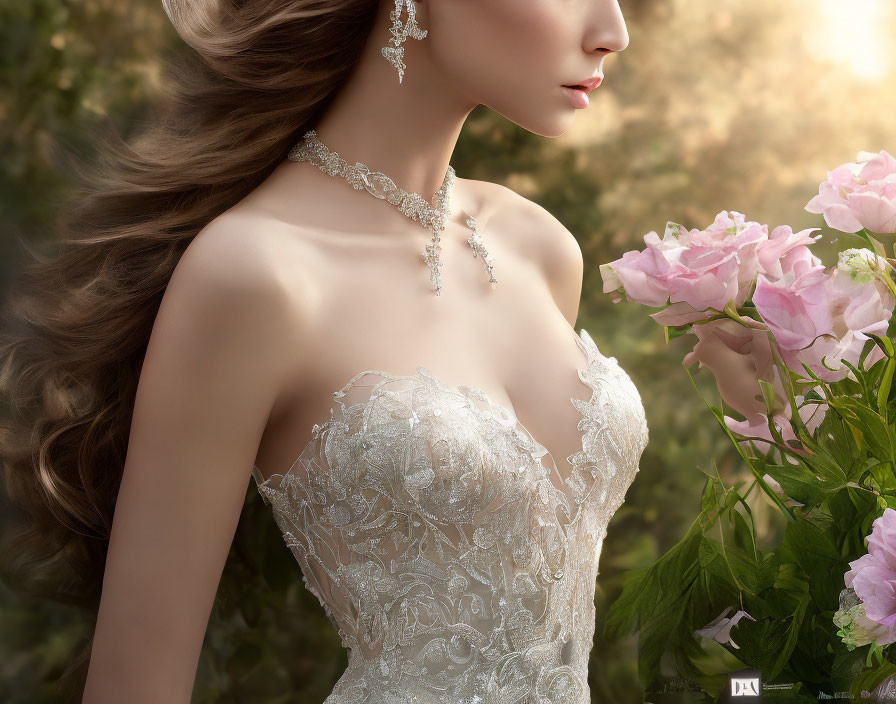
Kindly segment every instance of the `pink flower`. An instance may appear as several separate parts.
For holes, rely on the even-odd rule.
[[[896,628],[884,626],[868,617],[865,612],[865,605],[858,597],[852,588],[846,588],[840,591],[839,600],[839,607],[833,616],[832,621],[838,628],[837,635],[841,637],[843,643],[849,652],[860,646],[871,644],[884,645],[896,642]]]
[[[648,239],[656,232],[652,232],[644,237],[648,246],[642,251],[632,250],[624,253],[623,257],[608,264],[601,265],[599,269],[604,282],[603,292],[614,294],[614,301],[618,302],[621,298],[618,292],[622,291],[629,300],[649,306],[658,307],[666,303],[671,292],[666,279],[677,256],[676,250],[682,249],[674,239],[666,238],[662,241]]]
[[[782,277],[774,281],[763,275],[758,276],[753,302],[757,310],[774,335],[780,347],[793,350],[810,346],[818,336],[832,333],[832,324],[830,306],[828,298],[828,281],[830,277],[823,266],[814,264],[802,257],[787,262],[791,268],[783,271]]]
[[[852,587],[865,606],[865,613],[871,620],[888,627],[896,624],[896,511],[888,507],[872,524],[872,531],[868,538],[868,553],[849,563],[851,569],[843,575],[846,587]]]
[[[708,309],[721,311],[729,301],[740,306],[749,295],[759,266],[757,247],[768,238],[767,227],[754,222],[746,222],[743,215],[735,211],[721,211],[706,230],[689,230],[674,222],[668,222],[662,240],[653,230],[644,236],[646,249],[626,252],[623,257],[600,267],[605,293],[614,293],[618,302],[622,291],[629,300],[658,308],[668,302],[681,304],[667,319],[693,321],[707,316],[690,315]]]
[[[701,320],[706,320],[712,315],[711,311],[696,311],[690,304],[683,302],[678,302],[669,305],[665,308],[657,312],[650,315],[658,324],[665,326],[678,326],[683,325]]]
[[[825,221],[831,227],[844,232],[854,233],[866,228],[871,233],[896,233],[896,159],[884,150],[879,153],[859,152],[856,163],[844,163],[828,173],[828,179],[819,185],[819,194],[810,200],[805,209],[812,213],[823,213]]]
[[[808,234],[821,228],[809,228],[796,233],[787,225],[775,227],[768,236],[767,241],[761,243],[757,248],[757,255],[761,273],[771,280],[776,280],[783,277],[785,269],[791,269],[797,260],[807,259],[819,264],[819,260],[807,249],[807,245],[813,244],[821,235],[812,236]]]
[[[696,310],[714,309],[721,312],[729,301],[737,306],[741,305],[749,295],[759,267],[757,247],[768,239],[767,227],[754,222],[745,222],[743,214],[733,211],[721,211],[715,218],[714,223],[704,230],[679,228],[678,240],[686,247],[678,256],[678,264],[666,278],[671,291],[670,302],[675,303],[681,301],[690,305]]]
[[[810,367],[819,378],[826,381],[834,381],[842,379],[850,373],[843,360],[857,367],[863,347],[869,339],[868,334],[885,335],[896,303],[890,289],[879,278],[865,279],[852,276],[849,270],[837,267],[825,283],[823,295],[827,298],[830,322],[830,330],[811,344],[800,349],[789,345],[781,344],[781,354],[786,366],[798,373],[804,373],[802,362]],[[882,350],[875,345],[865,359],[864,365],[867,369],[885,356]]]
[[[887,269],[870,250],[849,250],[841,254],[840,261],[831,274],[803,245],[791,250],[782,262],[782,276],[775,281],[760,273],[752,299],[757,311],[774,335],[784,362],[793,371],[805,377],[804,362],[821,380],[834,381],[844,378],[849,373],[843,359],[856,366],[869,334],[885,335],[894,307],[893,295],[881,277],[889,275]],[[866,358],[866,368],[885,356],[883,351],[876,346]]]

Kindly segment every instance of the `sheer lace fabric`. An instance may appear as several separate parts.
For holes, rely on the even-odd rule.
[[[468,386],[450,387],[421,365],[412,376],[370,370],[361,371],[336,393],[330,420],[313,426],[312,439],[287,472],[264,479],[256,466],[252,474],[299,566],[308,589],[317,596],[348,651],[348,666],[324,704],[585,704],[591,701],[586,671],[595,628],[594,594],[600,553],[608,524],[634,478],[648,435],[643,406],[637,389],[613,357],[603,357],[584,328],[575,339],[585,356],[577,377],[591,390],[591,399],[570,398],[580,417],[581,448],[559,466],[507,408],[492,403],[482,390]],[[363,376],[377,380],[362,386]]]

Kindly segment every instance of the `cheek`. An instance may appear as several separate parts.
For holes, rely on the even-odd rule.
[[[476,89],[486,89],[497,85],[522,87],[549,80],[553,83],[558,77],[564,64],[576,46],[574,35],[576,22],[568,0],[446,0],[442,3],[444,10],[434,19],[432,48],[443,67],[457,77],[463,85]]]

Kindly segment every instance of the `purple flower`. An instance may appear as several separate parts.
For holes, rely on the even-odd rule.
[[[896,625],[896,511],[888,507],[884,511],[872,524],[872,531],[868,538],[868,553],[849,563],[851,569],[843,575],[846,587],[852,587],[865,606],[865,614],[873,621],[887,627]]]

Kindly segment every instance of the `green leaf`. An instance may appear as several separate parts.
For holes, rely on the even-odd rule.
[[[880,241],[873,237],[872,238],[870,234],[866,234],[866,238],[875,253],[880,256],[886,258],[886,250],[884,246]],[[867,230],[864,231],[867,233]]]
[[[821,608],[837,603],[837,598],[842,585],[842,580],[838,581],[838,575],[843,576],[843,562],[840,552],[823,529],[814,521],[821,520],[819,515],[815,520],[803,519],[786,525],[783,543],[793,554],[806,576],[811,594]]]
[[[678,326],[664,326],[664,336],[667,343],[673,339],[687,334],[691,332],[691,324]]]
[[[765,468],[768,474],[778,482],[786,495],[808,507],[818,506],[829,492],[834,491],[843,486],[844,482],[840,481],[832,481],[826,478],[820,479],[803,465],[799,464],[778,466],[769,465]]]
[[[808,594],[809,584],[805,577],[805,573],[799,565],[789,559],[784,559],[783,554],[788,552],[779,548],[775,552],[778,567],[774,579],[773,587],[775,591],[774,599],[771,603],[771,614],[779,618],[783,618],[795,611],[801,599]]]
[[[645,687],[658,671],[661,657],[670,644],[677,642],[673,636],[679,629],[695,585],[699,585],[701,572],[698,562],[699,549],[706,530],[715,522],[726,493],[724,487],[718,479],[708,477],[701,500],[701,511],[683,538],[649,567],[631,570],[625,574],[622,593],[609,608],[603,632],[604,639],[616,640],[639,629],[639,676]]]
[[[878,487],[885,488],[892,482],[893,476],[893,464],[888,460],[875,463],[868,467],[867,470],[873,478]]]
[[[892,358],[896,357],[896,347],[894,347],[894,342],[889,337],[883,336],[879,336],[873,333],[867,333],[867,336],[873,340],[884,352],[887,357]]]
[[[773,384],[759,378],[758,382],[765,405],[766,409],[766,415],[772,416],[779,410],[775,408],[776,394]]]
[[[733,510],[727,513],[732,526],[733,534],[736,546],[753,556],[753,561],[758,561],[758,554],[755,537],[752,527],[748,525],[745,517],[739,511]]]
[[[838,397],[829,401],[829,406],[839,413],[843,419],[861,433],[871,452],[880,458],[896,459],[891,442],[889,427],[882,417],[860,400],[855,398]]]
[[[794,649],[810,599],[808,595],[803,595],[797,602],[795,611],[785,619],[763,618],[752,621],[743,617],[732,630],[731,634],[733,639],[739,646],[738,656],[751,664],[751,666],[762,670],[763,680],[772,681],[787,664]]]
[[[831,673],[832,684],[837,691],[841,691],[849,688],[850,684],[864,669],[865,652],[863,648],[858,648],[851,650],[846,650],[844,646],[835,655]]]
[[[847,482],[852,481],[857,482],[863,470],[862,466],[865,454],[856,444],[852,426],[848,424],[836,413],[827,413],[816,432],[816,437],[820,450],[825,453],[843,470]]]
[[[704,570],[712,574],[722,581],[728,581],[739,590],[753,596],[758,595],[758,576],[759,566],[752,555],[733,545],[723,545],[711,539],[707,538],[701,542],[699,552],[700,563]]]
[[[656,611],[666,608],[686,589],[686,582],[695,578],[697,564],[697,556],[703,532],[695,529],[696,521],[685,536],[650,567],[631,570],[625,574],[622,592],[609,609],[604,629],[604,637],[616,640],[636,630],[651,619]]]
[[[638,649],[638,666],[639,678],[642,686],[646,687],[659,671],[660,659],[667,648],[672,635],[678,631],[687,605],[688,597],[688,591],[682,591],[661,610],[653,612],[650,617],[642,623]]]

